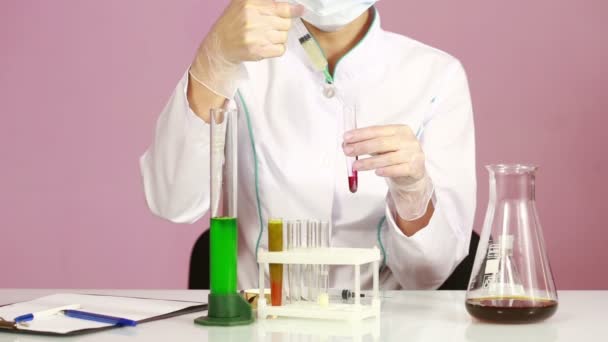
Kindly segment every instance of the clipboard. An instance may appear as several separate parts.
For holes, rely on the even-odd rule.
[[[74,319],[61,315],[43,319],[37,322],[38,326],[47,327],[47,329],[32,328],[33,324],[28,327],[10,321],[15,317],[2,317],[13,312],[28,313],[31,308],[57,307],[59,303],[78,303],[82,305],[84,310],[97,313],[106,314],[110,313],[116,316],[132,319],[140,324],[207,310],[207,303],[134,297],[115,296],[94,294],[55,294],[28,301],[0,306],[0,333],[5,332],[9,333],[54,336],[73,336],[114,329],[137,329],[137,327],[124,327]],[[75,329],[66,328],[65,324],[74,325]],[[136,306],[126,308],[127,304]]]

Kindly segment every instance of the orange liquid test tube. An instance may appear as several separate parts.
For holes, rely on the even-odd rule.
[[[283,264],[270,264],[269,266],[271,293],[271,302],[272,306],[282,306]],[[268,222],[268,246],[270,252],[278,252],[283,251],[283,223],[282,219],[272,218]]]

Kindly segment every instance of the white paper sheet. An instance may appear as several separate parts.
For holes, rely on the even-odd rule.
[[[71,294],[55,294],[26,302],[18,303],[0,307],[0,316],[6,320],[12,321],[15,317],[26,314],[73,304],[80,304],[81,308],[79,310],[138,321],[174,312],[206,303],[198,302],[188,302],[152,299],[145,299],[99,295]],[[17,327],[22,330],[58,333],[63,334],[84,329],[106,327],[111,325],[69,317],[59,314],[53,316],[35,319],[25,325],[21,324]]]

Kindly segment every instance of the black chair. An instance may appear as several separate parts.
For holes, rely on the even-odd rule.
[[[189,282],[188,289],[210,289],[210,267],[209,263],[210,257],[209,253],[210,247],[210,231],[208,228],[196,241],[192,249],[190,261],[189,278]]]
[[[474,261],[480,238],[479,234],[473,231],[471,237],[468,255],[463,259],[450,276],[437,290],[467,290],[468,286],[469,279],[472,271]]]
[[[209,289],[210,285],[209,276],[209,248],[210,230],[206,230],[197,240],[193,247],[190,260],[189,281],[189,289]],[[479,235],[473,231],[471,238],[468,256],[460,263],[451,275],[439,288],[439,290],[466,290],[468,286],[468,282],[471,274],[475,256],[479,242]]]

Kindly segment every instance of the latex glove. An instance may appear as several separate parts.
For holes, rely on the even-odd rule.
[[[427,207],[433,193],[433,184],[426,172],[425,163],[425,155],[415,135],[408,125],[388,125],[384,126],[374,126],[352,130],[345,133],[343,148],[347,156],[371,155],[367,158],[360,159],[353,164],[353,168],[358,171],[374,170],[378,176],[386,177],[390,198],[393,202],[398,215],[405,220],[410,221],[420,218],[426,213]]]
[[[291,23],[291,18],[299,16],[303,13],[303,7],[299,5],[294,5],[267,0],[232,0],[201,44],[190,69],[190,76],[196,81],[202,84],[217,94],[227,98],[232,98],[238,87],[238,83],[247,77],[242,62],[247,61],[258,61],[262,59],[282,56],[286,50],[286,44]]]

